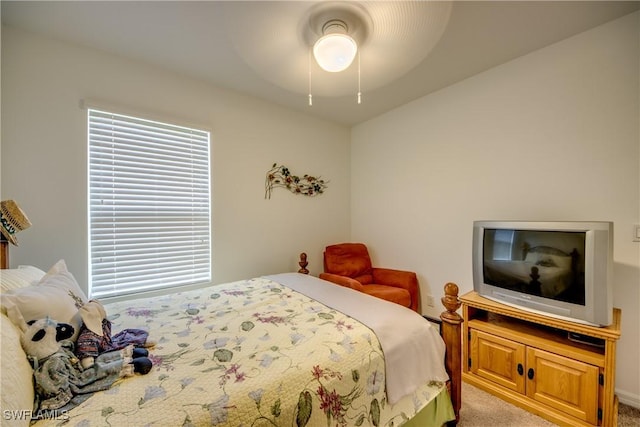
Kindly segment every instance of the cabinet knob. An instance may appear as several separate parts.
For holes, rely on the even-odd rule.
[[[527,376],[531,381],[534,377],[534,369],[532,368],[530,368],[527,373]]]
[[[520,362],[517,366],[517,371],[520,376],[522,376],[524,373],[524,368],[522,364]]]

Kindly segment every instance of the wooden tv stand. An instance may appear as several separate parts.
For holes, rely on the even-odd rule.
[[[474,291],[460,297],[464,322],[463,327],[462,380],[561,426],[617,426],[618,401],[615,395],[615,369],[616,343],[620,336],[621,311],[614,308],[612,325],[602,328],[562,320],[522,310],[481,297]],[[594,339],[595,344],[587,344],[568,337],[569,332],[581,334],[580,338]]]

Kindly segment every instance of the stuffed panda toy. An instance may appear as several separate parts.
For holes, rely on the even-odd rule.
[[[148,352],[143,349],[136,349],[131,345],[121,350],[104,353],[97,357],[94,364],[88,369],[83,368],[73,351],[73,342],[67,341],[73,334],[75,329],[71,325],[57,322],[49,318],[29,321],[25,332],[21,338],[22,345],[33,367],[36,398],[36,412],[60,409],[68,410],[84,401],[94,392],[107,389],[120,378],[134,375],[134,373],[147,374],[153,365],[147,356]]]

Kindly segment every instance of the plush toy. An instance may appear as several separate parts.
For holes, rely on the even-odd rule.
[[[146,357],[134,358],[134,347],[130,345],[122,350],[104,353],[94,359],[94,364],[88,369],[83,369],[73,351],[73,343],[67,340],[74,334],[74,328],[70,325],[57,322],[49,318],[29,321],[25,332],[21,338],[22,345],[33,366],[36,397],[36,412],[60,409],[70,409],[86,400],[94,392],[107,389],[122,377],[131,376],[136,372],[143,374],[149,372],[152,363]]]
[[[97,300],[90,300],[79,309],[79,312],[83,322],[76,342],[75,353],[80,360],[84,369],[92,366],[96,357],[103,353],[122,349],[133,344],[137,356],[148,356],[148,351],[143,347],[152,347],[156,343],[148,338],[148,332],[141,329],[125,329],[112,336],[111,331],[112,324],[107,318],[106,311],[101,303]]]

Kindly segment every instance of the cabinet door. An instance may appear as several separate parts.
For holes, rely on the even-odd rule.
[[[525,379],[524,375],[525,365],[525,346],[521,344],[508,340],[480,331],[472,329],[470,347],[469,352],[471,360],[470,369],[472,373],[489,380],[504,387],[521,393],[525,393]]]
[[[599,386],[598,381],[598,368],[588,364],[533,348],[527,348],[527,396],[535,400],[562,411],[568,414],[592,424],[597,424],[598,395]]]

